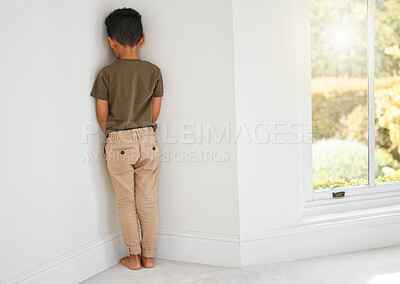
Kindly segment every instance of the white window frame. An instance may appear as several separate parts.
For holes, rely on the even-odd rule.
[[[312,143],[307,142],[302,145],[302,148],[299,166],[303,169],[302,180],[302,201],[301,214],[303,217],[308,216],[374,208],[385,206],[389,206],[400,204],[400,181],[375,183],[375,139],[374,135],[375,121],[374,58],[375,60],[374,47],[374,10],[375,0],[367,0],[368,58],[368,149],[368,185],[336,188],[332,190],[328,189],[313,191]],[[307,128],[311,129],[312,123],[311,82],[311,61],[310,0],[297,0],[299,13],[298,22],[299,31],[298,34],[300,66],[300,71],[304,76],[300,85],[302,94],[303,104],[299,105],[299,111]],[[333,197],[332,192],[345,191],[345,197]]]

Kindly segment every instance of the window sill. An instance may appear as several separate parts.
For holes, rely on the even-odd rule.
[[[334,218],[342,216],[354,216],[354,214],[362,214],[371,211],[371,214],[376,214],[382,211],[393,210],[394,206],[400,206],[400,182],[391,182],[387,183],[377,184],[373,186],[368,186],[370,185],[342,189],[338,188],[334,189],[334,191],[346,190],[346,196],[344,197],[332,198],[332,190],[326,190],[313,193],[313,200],[305,202],[302,211],[303,220],[312,220],[315,218]]]
[[[327,213],[319,215],[312,215],[301,218],[301,225],[316,225],[326,223],[335,224],[358,221],[371,221],[378,220],[377,223],[382,225],[382,220],[393,218],[393,217],[398,218],[400,215],[400,204],[393,205],[373,208],[365,209],[361,209],[344,212],[334,213]]]

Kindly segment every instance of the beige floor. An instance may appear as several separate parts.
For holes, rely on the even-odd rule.
[[[400,284],[400,246],[393,246],[384,248],[308,259],[253,267],[239,268],[228,268],[171,261],[158,259],[154,269],[142,269],[138,271],[131,271],[119,264],[89,279],[82,283],[89,284],[159,283],[230,283],[273,283],[326,284],[330,283],[339,284],[349,283],[354,284],[360,283],[377,284]]]

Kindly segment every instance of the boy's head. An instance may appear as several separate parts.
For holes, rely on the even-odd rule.
[[[115,54],[115,48],[117,49],[121,47],[134,47],[143,44],[144,40],[143,28],[141,20],[141,16],[136,10],[129,8],[120,8],[122,9],[117,9],[112,12],[106,17],[105,22],[106,27],[109,38],[110,44],[113,50]]]

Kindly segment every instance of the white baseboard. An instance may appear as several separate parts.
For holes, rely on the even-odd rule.
[[[239,243],[239,237],[234,235],[222,235],[163,228],[159,229],[157,258],[230,267],[252,266],[348,252],[382,247],[400,244],[400,212],[378,216],[374,216],[337,221],[306,224],[272,231],[262,234],[242,235]],[[4,279],[0,283],[36,283],[45,284],[49,283],[70,284],[78,283],[118,263],[121,257],[126,256],[126,249],[122,239],[121,232],[117,230],[98,239],[57,257],[17,275]]]
[[[188,262],[231,267],[241,267],[240,258],[239,236],[212,234],[199,232],[185,231],[173,229],[160,228],[159,232],[159,236],[157,257],[165,259]]]
[[[339,221],[304,224],[288,228],[272,231],[265,234],[251,235],[241,236],[241,262],[242,266],[251,266],[295,260],[328,255],[351,252],[362,250],[391,246],[400,244],[400,213],[395,213],[378,216],[373,216],[362,218],[355,218]]]
[[[120,230],[116,230],[94,241],[79,247],[71,251],[49,260],[44,263],[23,272],[19,274],[0,281],[1,284],[25,283],[40,284],[54,283],[61,284],[75,284],[83,281],[117,264],[122,257],[126,255],[126,248],[123,242]],[[171,229],[159,228],[157,257],[173,260],[207,264],[234,267],[240,267],[240,260],[238,236],[229,236]]]
[[[118,263],[121,257],[126,253],[126,249],[123,243],[120,230],[116,230],[96,240],[81,246],[71,251],[51,259],[37,266],[27,270],[21,273],[3,280],[0,283],[36,283],[45,284],[49,283],[66,284],[76,284]]]

